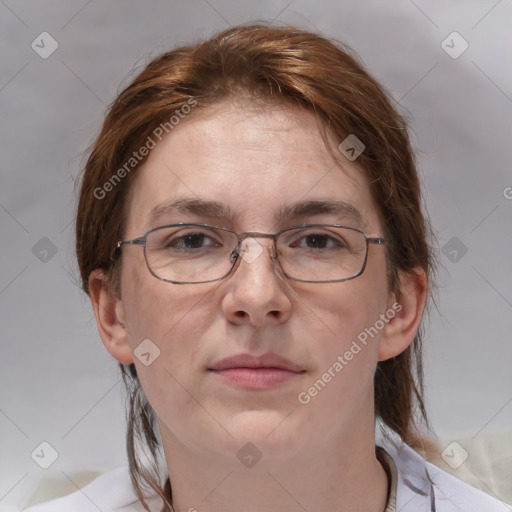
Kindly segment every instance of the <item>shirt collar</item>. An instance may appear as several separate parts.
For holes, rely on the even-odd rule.
[[[387,502],[384,512],[396,512],[396,506],[397,484],[398,475],[396,466],[391,456],[381,447],[377,445],[376,450],[377,458],[384,468],[387,474],[389,483]]]
[[[434,490],[425,460],[411,448],[404,443],[398,435],[389,431],[377,445],[384,453],[384,460],[389,463],[392,478],[393,466],[396,470],[395,481],[395,500],[394,507],[384,512],[393,512],[397,510],[401,512],[430,512],[435,511],[435,503]],[[393,486],[390,490],[390,499],[387,506],[392,506],[391,499]]]

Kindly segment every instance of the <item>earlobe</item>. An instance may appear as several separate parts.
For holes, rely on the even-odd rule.
[[[129,364],[133,363],[133,353],[129,343],[126,327],[125,313],[121,299],[112,296],[107,287],[107,278],[103,270],[97,268],[89,275],[89,286],[91,302],[94,312],[99,333],[107,351],[116,359],[120,362],[125,364]]]
[[[394,316],[388,323],[384,329],[382,334],[378,357],[379,361],[384,361],[400,354],[410,345],[417,333],[421,322],[426,302],[428,286],[426,274],[422,268],[416,268],[413,273],[406,273],[404,272],[400,274],[400,292],[394,296],[396,300],[392,308],[395,312]]]

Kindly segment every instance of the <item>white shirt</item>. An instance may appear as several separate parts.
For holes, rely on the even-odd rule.
[[[396,436],[387,439],[381,439],[378,443],[390,457],[385,457],[390,466],[392,476],[390,498],[386,511],[393,512],[512,512],[512,507],[470,486],[425,460]],[[105,473],[80,490],[69,495],[29,507],[25,512],[104,512],[145,512],[138,500],[132,485],[127,467],[120,467]],[[160,512],[163,504],[161,497],[155,496],[146,500],[152,512]]]

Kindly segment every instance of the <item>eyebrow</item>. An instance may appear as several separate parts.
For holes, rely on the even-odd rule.
[[[329,214],[354,223],[359,227],[366,229],[368,226],[363,216],[357,208],[351,204],[343,200],[303,200],[288,205],[281,208],[275,217],[277,222],[287,218],[297,218],[321,214]]]
[[[322,214],[329,214],[354,223],[360,228],[367,229],[368,226],[363,216],[355,206],[343,200],[302,200],[280,208],[273,217],[276,222],[281,222],[286,219],[299,219],[304,217]],[[146,230],[150,228],[159,218],[166,214],[178,213],[217,218],[224,221],[232,220],[238,217],[229,206],[217,201],[210,201],[193,198],[178,198],[165,201],[156,206],[150,211],[146,225]]]
[[[157,219],[166,214],[174,213],[191,214],[200,216],[213,217],[225,220],[233,219],[235,215],[234,211],[229,207],[222,203],[215,201],[208,201],[191,198],[182,198],[178,199],[170,199],[163,202],[156,206],[150,211],[146,225],[148,229]]]

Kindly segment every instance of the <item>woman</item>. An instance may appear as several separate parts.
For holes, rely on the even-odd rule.
[[[423,314],[432,298],[434,261],[429,223],[422,209],[420,187],[405,124],[378,83],[368,75],[348,50],[320,36],[294,29],[255,25],[231,28],[200,44],[171,51],[153,60],[117,98],[107,116],[84,170],[76,222],[77,254],[84,291],[90,296],[101,338],[110,354],[118,360],[130,395],[127,444],[130,468],[107,473],[79,492],[29,510],[68,510],[281,511],[503,511],[507,506],[427,463],[419,454],[433,445],[421,433],[427,421],[422,395],[421,348]]]

